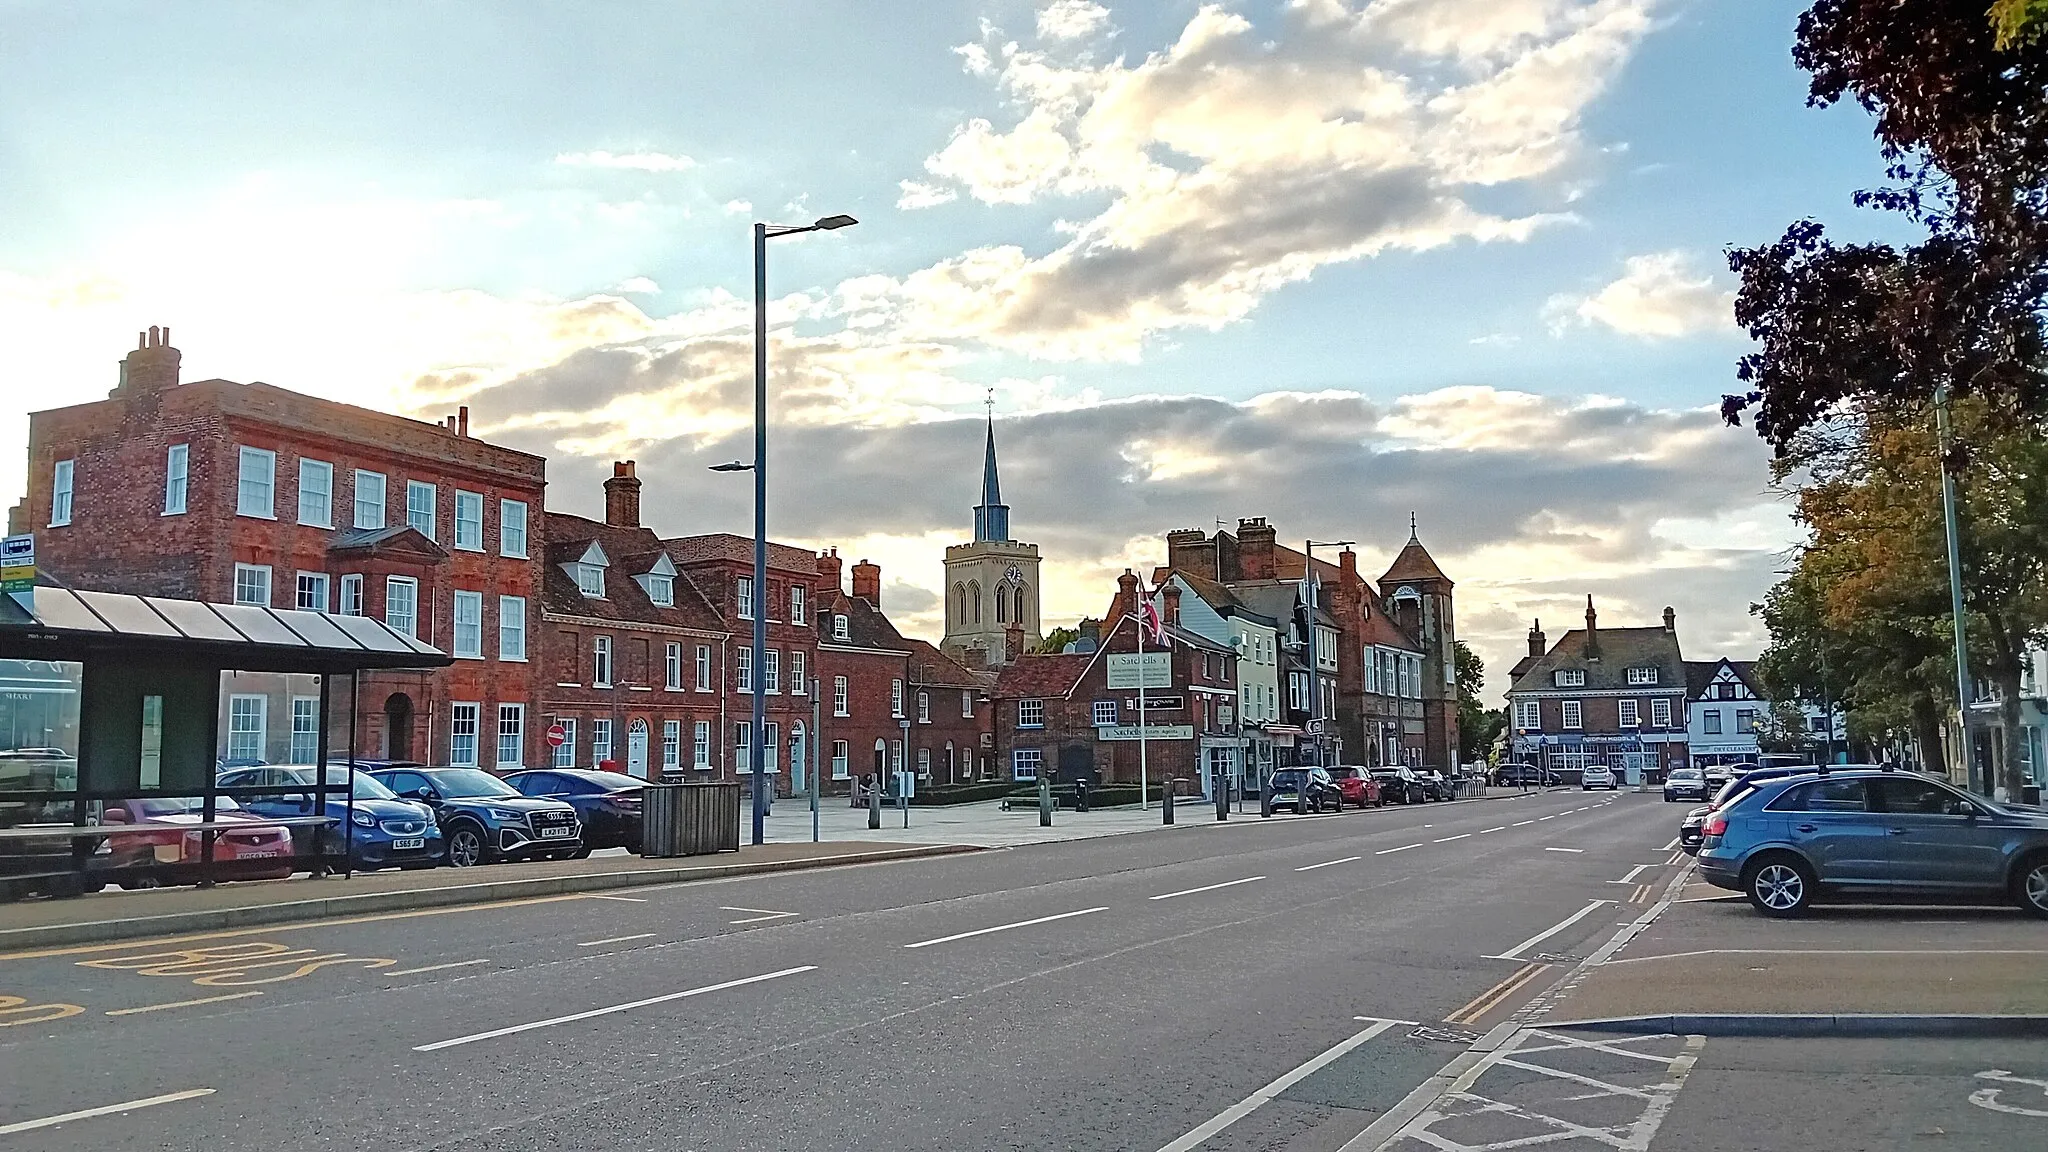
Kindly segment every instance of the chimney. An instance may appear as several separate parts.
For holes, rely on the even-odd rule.
[[[1212,579],[1218,576],[1214,570],[1215,551],[1213,547],[1200,529],[1180,529],[1169,531],[1166,536],[1168,568],[1193,572]]]
[[[1174,625],[1179,624],[1182,592],[1177,584],[1167,583],[1161,591],[1163,601],[1162,618],[1164,623]]]
[[[1597,628],[1597,615],[1592,598],[1589,594],[1585,618],[1586,628],[1585,655],[1588,660],[1598,659],[1600,655]]]
[[[1267,580],[1275,578],[1275,544],[1276,532],[1263,517],[1239,519],[1237,562],[1240,574],[1238,578],[1245,580]]]
[[[1005,665],[1016,664],[1024,653],[1024,634],[1022,625],[1012,621],[1005,629],[1004,639]]]
[[[1136,616],[1138,609],[1138,579],[1133,571],[1127,568],[1118,579],[1118,589],[1114,609],[1107,622],[1113,631],[1116,624],[1128,616]]]
[[[879,608],[881,581],[881,569],[864,558],[853,566],[851,572],[852,581],[851,594],[854,598],[865,600],[870,606]]]
[[[469,408],[465,405],[460,405],[457,411],[457,435],[467,439],[469,435]]]
[[[821,581],[821,591],[828,589],[835,594],[842,594],[844,590],[842,563],[835,547],[820,553],[817,558],[816,569]]]
[[[641,481],[637,478],[635,460],[615,461],[613,476],[605,482],[605,524],[614,527],[637,528],[641,526]]]
[[[1675,610],[1669,606],[1665,606],[1663,613],[1664,630],[1675,635],[1676,619]]]
[[[1532,660],[1541,659],[1547,651],[1547,641],[1540,624],[1540,619],[1534,619],[1532,623],[1532,627],[1527,636],[1529,657]]]
[[[442,427],[451,434],[455,433],[456,423],[456,417],[453,415],[444,416]]]
[[[1357,557],[1355,551],[1348,547],[1339,554],[1340,586],[1348,586],[1356,584],[1359,580],[1357,568]]]
[[[169,328],[152,327],[138,334],[138,346],[121,361],[118,383],[110,396],[123,396],[157,392],[178,386],[181,353],[171,345]]]

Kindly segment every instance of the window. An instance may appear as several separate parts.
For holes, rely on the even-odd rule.
[[[600,563],[582,562],[572,565],[579,591],[583,596],[599,599],[605,598],[605,575],[607,566]]]
[[[1043,728],[1045,721],[1045,707],[1043,699],[1025,699],[1018,702],[1018,727],[1023,728]]]
[[[710,721],[698,720],[693,724],[693,767],[707,770],[710,766]]]
[[[764,693],[775,694],[780,693],[780,663],[781,651],[772,649],[765,649],[762,680]]]
[[[261,763],[265,757],[268,698],[261,695],[232,695],[229,704],[229,722],[226,752],[228,760],[239,759]]]
[[[288,761],[295,764],[319,764],[319,697],[296,696],[291,699],[291,730]]]
[[[674,605],[674,576],[650,573],[644,577],[644,586],[651,602],[659,606],[669,607]]]
[[[790,655],[791,659],[791,694],[803,695],[809,692],[809,684],[807,676],[807,654],[800,650],[793,650]]]
[[[167,448],[163,515],[184,514],[187,510],[187,487],[189,471],[189,445],[179,444]]]
[[[735,772],[752,773],[751,755],[752,732],[750,723],[742,722],[735,726]]]
[[[1118,711],[1118,703],[1113,700],[1099,700],[1092,703],[1092,716],[1094,725],[1099,727],[1104,726],[1115,725],[1119,722]]]
[[[961,691],[962,717],[971,720],[974,716],[974,695],[971,689]]]
[[[608,635],[600,635],[593,638],[592,687],[610,687],[612,683],[612,638]]]
[[[930,749],[919,749],[917,756],[917,774],[920,779],[927,780],[931,778],[931,767],[932,755]]]
[[[833,617],[833,638],[838,641],[845,641],[849,639],[847,616],[842,613]]]
[[[458,490],[455,495],[455,547],[459,549],[481,551],[483,544],[483,509],[484,499],[482,494]]]
[[[358,469],[355,473],[355,483],[353,505],[353,524],[356,529],[381,529],[385,526],[386,504],[386,477],[381,473]]]
[[[892,771],[900,773],[904,768],[904,744],[900,740],[892,743],[890,754],[890,767]]]
[[[449,762],[451,766],[474,767],[478,765],[478,733],[480,721],[480,704],[472,702],[452,702],[450,706],[450,741]]]
[[[792,585],[790,589],[790,623],[794,625],[803,625],[806,621],[806,601],[807,589],[800,585]]]
[[[1541,728],[1540,711],[1540,703],[1536,701],[1518,701],[1515,706],[1516,724],[1517,729],[1523,731],[1535,731]]]
[[[1306,710],[1308,706],[1308,679],[1305,672],[1289,672],[1289,708],[1296,710]]]
[[[1630,699],[1619,700],[1619,726],[1625,728],[1635,728],[1640,726],[1640,713],[1638,701]]]
[[[1631,667],[1626,670],[1626,680],[1629,685],[1653,685],[1658,683],[1658,669],[1653,666],[1648,667]]]
[[[523,501],[504,499],[500,501],[500,551],[502,556],[522,558],[527,557],[527,506]]]
[[[737,651],[737,690],[748,694],[753,691],[753,667],[751,647],[740,647]]]
[[[1667,728],[1671,727],[1672,708],[1670,699],[1660,699],[1651,701],[1652,726],[1656,728]]]
[[[665,670],[664,685],[667,690],[675,691],[682,689],[682,672],[683,668],[682,647],[680,643],[671,642],[666,645],[665,654]]]
[[[326,573],[298,572],[296,578],[296,592],[295,605],[296,609],[323,612],[329,611],[329,577]],[[306,763],[295,759],[295,763]]]
[[[1581,669],[1558,669],[1554,675],[1554,684],[1559,687],[1578,687],[1585,685],[1585,672]]]
[[[498,715],[496,765],[500,770],[522,766],[524,747],[524,704],[499,704]]]
[[[681,722],[677,720],[667,720],[663,722],[662,737],[662,766],[665,771],[680,768],[680,748]]]
[[[235,568],[234,585],[234,603],[269,607],[271,603],[271,570],[269,566],[237,564]]]
[[[245,446],[239,449],[237,500],[237,515],[273,519],[275,452]],[[67,461],[64,490],[69,491],[69,472]],[[69,520],[68,494],[65,509],[65,521]]]
[[[577,721],[572,718],[558,718],[556,722],[563,730],[564,742],[553,750],[553,766],[559,768],[574,767],[576,763],[576,735]]]
[[[1958,816],[1976,815],[1979,811],[1972,802],[1948,789],[1926,780],[1894,775],[1880,778],[1870,782],[1874,787],[1877,806],[1887,813]]]
[[[1567,700],[1561,702],[1561,727],[1568,730],[1577,730],[1582,728],[1582,703],[1577,700]]]
[[[481,658],[481,631],[482,597],[481,592],[456,590],[453,594],[453,640],[452,655],[458,658]]]
[[[850,775],[850,751],[849,742],[845,740],[835,740],[832,744],[831,771],[833,779],[838,780],[848,779]]]
[[[1861,779],[1828,779],[1793,787],[1771,803],[1769,809],[1779,811],[1846,812],[1864,812],[1869,810],[1866,782]]]
[[[612,757],[612,721],[608,718],[596,718],[592,724],[592,750],[593,766]]]
[[[736,582],[736,611],[738,618],[752,620],[754,615],[753,594],[753,582],[751,577],[739,577]]]
[[[499,629],[498,658],[505,661],[522,661],[526,659],[526,600],[521,596],[499,596]]]
[[[1757,728],[1757,720],[1758,714],[1755,709],[1737,709],[1736,714],[1736,732],[1742,734],[1754,733]]]
[[[333,467],[331,463],[303,458],[299,461],[298,476],[298,522],[303,525],[325,528],[332,528],[332,499]]]
[[[844,676],[835,676],[833,684],[834,699],[833,708],[833,714],[838,717],[844,717],[849,715],[849,695],[848,678]]]
[[[1718,708],[1708,709],[1702,711],[1703,733],[1709,735],[1722,735],[1723,719],[1722,712]]]
[[[928,724],[931,717],[931,703],[929,691],[920,690],[917,696],[918,722]]]
[[[341,577],[338,611],[344,615],[360,616],[364,614],[364,577],[360,574],[349,574]]]
[[[395,630],[409,636],[417,636],[418,615],[417,609],[418,584],[414,578],[391,576],[386,581],[384,619],[386,624]]]
[[[695,686],[697,691],[710,691],[712,687],[712,676],[711,649],[709,645],[698,645],[696,649],[696,681]]]
[[[416,481],[409,481],[407,487],[407,524],[429,539],[436,540],[436,487],[432,484]]]
[[[779,768],[777,750],[781,747],[779,723],[767,722],[764,726],[764,737],[762,762],[767,773],[774,774]]]
[[[1042,760],[1041,749],[1013,749],[1013,779],[1022,781],[1037,780]]]

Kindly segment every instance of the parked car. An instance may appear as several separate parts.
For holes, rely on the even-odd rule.
[[[1327,771],[1319,767],[1299,768],[1279,768],[1269,778],[1267,786],[1270,808],[1277,809],[1284,807],[1295,813],[1322,812],[1327,808],[1341,811],[1342,795]]]
[[[446,845],[447,863],[455,868],[506,860],[536,858],[579,858],[590,853],[581,841],[582,827],[574,807],[563,801],[525,796],[492,774],[475,768],[422,767],[379,770],[371,775],[402,798],[420,800],[433,808]]]
[[[1527,762],[1515,762],[1500,765],[1494,770],[1493,779],[1497,786],[1511,787],[1532,786],[1548,786],[1557,782],[1556,774],[1549,770]]]
[[[1583,769],[1581,777],[1581,790],[1591,790],[1595,788],[1603,788],[1611,791],[1618,789],[1618,776],[1614,769],[1606,765],[1590,764]]]
[[[503,780],[523,795],[556,799],[569,803],[576,811],[583,827],[582,842],[584,849],[623,847],[638,854],[643,844],[643,790],[647,781],[622,773],[581,769],[555,769],[512,772]]]
[[[435,867],[445,856],[445,844],[433,810],[419,801],[402,800],[370,774],[353,773],[353,805],[344,795],[329,793],[325,808],[335,829],[350,820],[348,841],[331,832],[322,839],[328,857],[340,860],[352,841],[354,869],[369,871],[391,867],[410,870]],[[239,804],[252,813],[277,818],[310,816],[316,809],[312,793],[294,790],[312,786],[318,769],[308,766],[269,766],[231,770],[216,781],[221,788],[264,787],[279,791],[241,797]],[[327,765],[325,772],[327,784],[349,786],[351,774],[345,765]],[[294,828],[294,838],[303,856],[312,854],[312,828]]]
[[[1699,858],[1701,876],[1716,886],[1742,892],[1759,912],[1778,917],[1798,916],[1817,899],[1838,895],[1889,898],[1971,896],[2009,899],[2034,916],[2048,918],[2048,813],[1996,804],[1958,790],[1938,779],[1886,768],[1809,771],[1747,784],[1709,817]]]
[[[1672,770],[1663,785],[1663,797],[1666,802],[1675,802],[1682,799],[1707,800],[1710,795],[1703,770],[1695,768],[1678,768]]]
[[[1416,804],[1424,802],[1428,798],[1424,784],[1412,770],[1403,766],[1373,768],[1372,773],[1380,786],[1382,798],[1390,802],[1404,804]]]
[[[204,833],[190,828],[203,822],[204,801],[197,797],[161,797],[110,801],[101,814],[102,826],[145,828],[150,831],[109,836],[107,864],[123,888],[157,887],[162,877],[138,871],[151,865],[198,865],[204,857]],[[282,879],[296,871],[289,829],[267,823],[245,811],[230,797],[214,798],[214,824],[231,826],[217,831],[212,852],[217,874],[221,879]]]
[[[1757,770],[1762,766],[1752,763],[1710,765],[1702,769],[1704,781],[1710,794],[1716,794],[1736,778],[1745,773]]]
[[[1436,770],[1424,770],[1413,773],[1422,787],[1424,800],[1441,801],[1453,799],[1455,794],[1455,785]]]
[[[1753,768],[1728,781],[1715,790],[1707,804],[1689,811],[1682,819],[1679,830],[1679,847],[1690,855],[1698,855],[1704,835],[1704,827],[1711,813],[1738,793],[1744,786],[1782,778],[1810,770],[1803,768]]]
[[[1343,802],[1360,808],[1381,806],[1384,802],[1378,782],[1369,769],[1362,766],[1338,766],[1328,769],[1328,773],[1339,789]]]

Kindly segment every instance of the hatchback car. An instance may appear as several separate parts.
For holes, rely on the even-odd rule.
[[[177,882],[194,875],[204,856],[204,834],[192,827],[203,823],[205,802],[199,797],[156,797],[108,802],[101,818],[103,825],[148,830],[111,836],[107,863],[123,888],[155,887],[166,879]],[[290,876],[295,869],[292,839],[287,828],[270,824],[244,811],[231,797],[217,796],[213,803],[213,824],[226,826],[216,831],[212,853],[216,873],[225,879],[278,879]]]
[[[1328,769],[1328,773],[1341,792],[1340,810],[1344,803],[1360,808],[1379,806],[1384,803],[1378,782],[1369,769],[1361,766],[1338,766]]]
[[[1373,774],[1379,783],[1382,797],[1389,802],[1403,804],[1420,804],[1428,798],[1424,783],[1412,770],[1401,766],[1373,769]]]
[[[1276,810],[1284,807],[1297,814],[1322,811],[1327,807],[1341,811],[1341,793],[1327,771],[1319,767],[1311,768],[1285,768],[1274,771],[1267,784],[1268,807]]]
[[[1544,786],[1555,782],[1553,773],[1534,764],[1519,762],[1501,764],[1494,770],[1494,783],[1499,786],[1513,787],[1526,786]]]
[[[1704,827],[1711,814],[1721,805],[1726,803],[1744,787],[1797,774],[1804,774],[1810,769],[1776,768],[1751,768],[1713,790],[1707,804],[1691,810],[1682,818],[1679,833],[1679,847],[1688,854],[1697,856],[1704,836]],[[1710,774],[1706,779],[1711,787],[1713,778]]]
[[[623,847],[637,854],[643,845],[643,780],[623,773],[580,769],[552,769],[515,772],[504,777],[504,782],[525,795],[562,800],[574,807],[583,825],[582,846],[587,849]]]
[[[1596,788],[1603,788],[1607,790],[1616,790],[1618,786],[1618,776],[1612,768],[1604,765],[1589,765],[1583,769],[1581,781],[1582,790],[1590,790]]]
[[[1742,892],[1759,912],[1773,916],[1798,916],[1818,898],[1839,894],[1872,897],[1989,896],[2012,900],[2034,916],[2048,918],[2048,811],[1999,805],[1963,792],[1938,779],[1882,768],[1795,774],[1745,785],[1707,819],[1699,857],[1701,876],[1717,886]]]
[[[493,861],[542,857],[569,858],[589,855],[581,840],[582,828],[574,807],[563,801],[525,796],[492,774],[476,768],[399,768],[373,772],[376,779],[401,797],[422,801],[434,810],[446,847],[448,865],[466,867]]]
[[[1709,794],[1704,773],[1700,768],[1678,768],[1672,770],[1663,784],[1663,797],[1666,802],[1675,802],[1685,799],[1708,800]]]
[[[330,858],[343,857],[345,844],[352,847],[353,867],[366,871],[392,867],[411,870],[435,867],[445,855],[442,835],[433,810],[417,800],[402,800],[366,772],[351,773],[345,765],[329,765],[325,770],[327,784],[351,789],[354,803],[342,794],[329,794],[324,807],[334,826],[350,820],[349,842],[331,834],[324,838],[325,851]],[[241,796],[240,805],[248,811],[273,818],[305,817],[316,811],[312,793],[292,790],[312,787],[318,770],[310,766],[266,766],[228,771],[217,779],[221,788],[258,787],[277,790]],[[302,855],[312,855],[310,828],[296,828],[293,835]]]

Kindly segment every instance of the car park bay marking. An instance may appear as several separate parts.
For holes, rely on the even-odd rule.
[[[1555,925],[1536,935],[1499,954],[1490,955],[1482,958],[1521,961],[1526,961],[1520,953],[1570,927],[1599,908],[1614,901],[1604,900],[1592,900],[1583,908]]]
[[[1300,867],[1293,869],[1298,872],[1321,869],[1327,867],[1361,860],[1363,856],[1352,856]]]
[[[658,933],[646,933],[615,937],[580,943],[576,946],[582,948],[587,948],[653,937]]]
[[[260,990],[251,991],[122,1009],[106,1011],[107,1016],[127,1016],[185,1007],[196,1006],[260,996],[265,994]]]
[[[924,941],[903,945],[908,949],[917,949],[998,932],[1062,920],[1107,910],[1107,905],[979,929]]]
[[[757,983],[816,970],[816,965],[805,965],[738,979],[664,995],[498,1029],[418,1046],[413,1051],[431,1052],[561,1024],[571,1023]]]
[[[1359,1017],[1371,1021],[1368,1027],[1285,1074],[1160,1149],[1160,1152],[1189,1152],[1315,1072],[1396,1025],[1411,1022]]]
[[[1149,900],[1155,901],[1217,890],[1263,880],[1266,876],[1255,876],[1148,897]]]
[[[1382,855],[1395,853],[1423,846],[1421,842],[1417,842],[1408,845],[1377,851],[1374,855]]]
[[[40,1119],[0,1125],[0,1136],[57,1126],[75,1121],[128,1112],[143,1108],[197,1098],[213,1094],[217,1090],[210,1088],[199,1088],[111,1105],[77,1111]]]
[[[1679,838],[1674,837],[1671,841],[1661,848],[1660,851],[1671,851],[1679,847]]]

